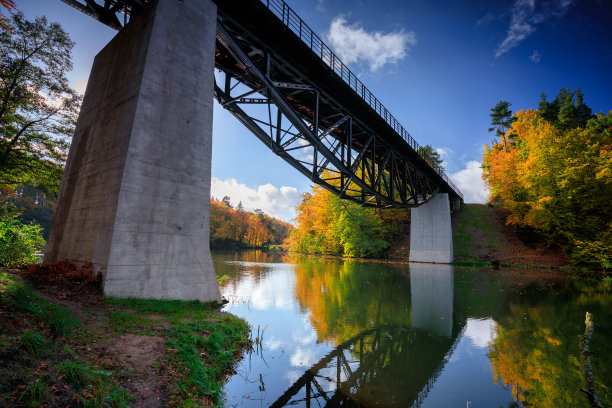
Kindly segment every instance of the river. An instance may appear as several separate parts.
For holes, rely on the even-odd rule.
[[[252,327],[252,338],[259,340],[251,352],[245,354],[225,386],[225,407],[529,407],[589,407],[581,369],[580,336],[585,332],[585,312],[591,312],[596,326],[591,341],[591,357],[596,391],[606,407],[612,405],[612,280],[562,275],[545,271],[497,271],[462,268],[446,265],[369,263],[310,257],[298,257],[258,251],[214,253],[216,272],[230,276],[221,287],[222,294],[229,302],[223,310],[244,318]]]

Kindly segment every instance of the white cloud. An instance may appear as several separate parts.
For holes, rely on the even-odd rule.
[[[287,186],[283,186],[278,188],[269,183],[259,186],[255,189],[239,183],[235,179],[221,180],[212,176],[211,183],[211,196],[219,200],[228,195],[233,206],[236,206],[240,201],[245,209],[252,211],[256,209],[260,209],[270,215],[285,221],[290,222],[295,216],[294,210],[299,201],[299,194],[296,188]]]
[[[538,51],[539,50],[534,50],[532,54],[531,54],[529,58],[532,62],[537,64],[538,63],[541,61],[541,57]]]
[[[344,63],[349,64],[359,62],[364,62],[368,64],[371,72],[375,72],[383,66],[389,63],[395,63],[406,57],[410,47],[417,44],[416,36],[414,32],[406,32],[403,30],[387,33],[377,32],[368,32],[356,24],[348,25],[346,19],[341,16],[337,16],[331,23],[327,38],[330,44]]]
[[[435,148],[435,150],[439,155],[441,160],[442,159],[444,161],[448,161],[449,157],[454,153],[452,149],[445,147],[438,147],[440,148]]]
[[[575,0],[557,0],[539,1],[536,6],[536,0],[515,0],[512,9],[512,16],[510,25],[506,37],[498,47],[495,54],[495,59],[516,46],[535,31],[537,26],[547,20],[563,16],[573,4]]]
[[[464,201],[467,203],[485,203],[488,198],[488,194],[485,188],[484,182],[482,178],[482,171],[481,164],[477,161],[470,161],[466,163],[465,168],[455,173],[450,175],[450,177],[464,195]]]

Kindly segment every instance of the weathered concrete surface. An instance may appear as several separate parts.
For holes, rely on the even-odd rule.
[[[453,265],[410,263],[409,268],[410,275],[411,297],[412,321],[414,327],[430,330],[440,336],[451,337],[452,329],[454,282],[454,269]]]
[[[450,213],[450,206],[448,194],[444,193],[433,196],[426,204],[411,209],[410,244],[410,252],[409,261],[414,262],[452,263],[453,259],[453,250],[452,233]]]
[[[139,298],[219,300],[220,296],[209,248],[209,214],[213,100],[213,83],[216,7],[210,0],[160,0],[131,22],[97,55],[89,80],[61,187],[44,262],[66,259],[77,262],[92,262],[104,275],[104,291],[107,295]]]

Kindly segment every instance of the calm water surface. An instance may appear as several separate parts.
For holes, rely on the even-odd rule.
[[[252,327],[254,337],[262,338],[261,344],[245,356],[225,387],[226,407],[529,407],[589,407],[582,379],[579,335],[584,333],[585,312],[592,312],[596,326],[592,341],[592,362],[598,394],[607,407],[612,403],[612,281],[560,276],[537,271],[525,272],[483,271],[437,265],[393,265],[283,256],[256,251],[214,254],[216,272],[230,276],[220,290],[229,301],[224,310],[245,318]]]

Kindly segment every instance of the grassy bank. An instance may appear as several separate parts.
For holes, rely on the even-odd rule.
[[[157,406],[178,406],[182,407],[222,405],[222,381],[231,371],[234,361],[249,344],[248,325],[241,319],[219,312],[213,305],[193,302],[104,298],[74,285],[66,287],[38,286],[35,290],[23,281],[16,271],[1,271],[0,276],[0,407],[31,406],[63,407],[68,406],[99,407]]]
[[[554,269],[571,270],[570,265],[561,248],[549,246],[545,239],[533,231],[526,229],[521,229],[506,225],[507,211],[500,207],[476,204],[465,204],[459,212],[452,214],[454,256],[456,265],[490,268],[511,268]]]

